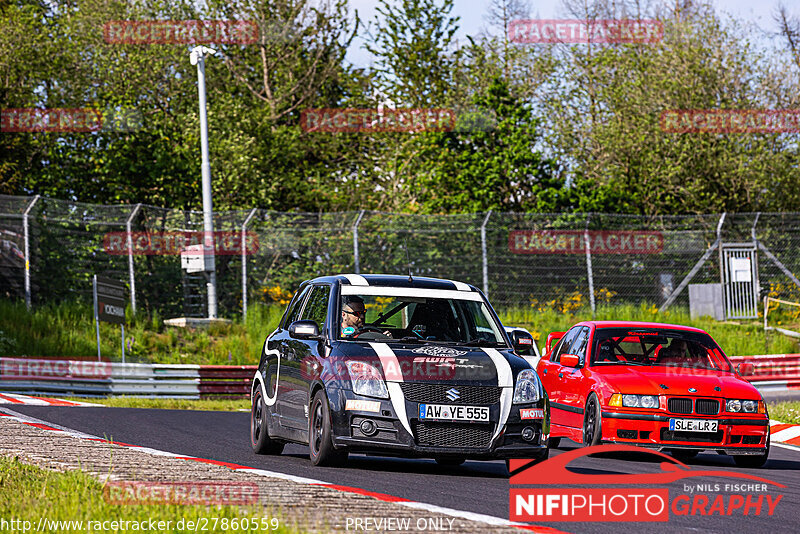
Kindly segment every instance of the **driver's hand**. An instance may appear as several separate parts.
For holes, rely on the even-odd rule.
[[[387,331],[383,331],[382,334],[388,337],[393,338],[393,337],[390,331],[386,330]]]

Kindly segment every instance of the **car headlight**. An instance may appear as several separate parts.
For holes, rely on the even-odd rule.
[[[726,411],[736,413],[740,412],[747,413],[754,413],[759,412],[759,401],[749,400],[729,399],[726,403]]]
[[[518,374],[513,399],[513,403],[518,404],[535,402],[539,401],[541,397],[540,392],[540,382],[538,376],[534,370],[530,369],[525,369]]]
[[[382,398],[388,398],[388,390],[381,374],[376,367],[367,363],[360,361],[347,361],[346,365],[352,385],[354,393],[366,396]]]
[[[659,400],[658,396],[650,395],[624,394],[614,394],[609,402],[609,406],[618,406],[651,409],[655,409],[659,407]]]

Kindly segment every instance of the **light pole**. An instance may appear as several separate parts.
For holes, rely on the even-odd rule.
[[[204,46],[196,46],[191,50],[190,59],[192,65],[197,65],[200,114],[201,148],[202,193],[204,228],[204,263],[207,280],[208,314],[209,318],[213,319],[217,317],[217,308],[214,233],[211,179],[208,144],[208,134],[206,100],[204,56],[217,54],[215,50]]]

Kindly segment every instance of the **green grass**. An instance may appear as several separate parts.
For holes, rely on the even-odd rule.
[[[798,352],[797,340],[773,333],[766,339],[762,324],[757,321],[727,322],[718,322],[710,318],[691,319],[687,309],[673,306],[662,314],[652,305],[645,304],[637,305],[630,304],[614,305],[604,304],[598,306],[596,312],[596,320],[612,320],[658,322],[698,327],[708,332],[729,356],[786,353]],[[540,347],[544,346],[548,333],[556,331],[564,331],[577,322],[592,319],[591,310],[584,308],[565,313],[559,310],[544,309],[540,312],[532,307],[521,307],[497,311],[504,325],[523,326],[534,334]]]
[[[785,423],[789,423],[800,424],[800,401],[786,401],[782,402],[769,403],[768,407],[770,418]]]
[[[125,350],[128,362],[242,365],[257,364],[264,338],[276,328],[285,306],[256,303],[250,306],[246,323],[237,322],[227,325],[214,325],[207,329],[184,329],[164,326],[160,317],[130,317],[126,330],[126,341],[131,347]],[[30,314],[22,303],[0,300],[0,356],[55,356],[62,357],[91,356],[96,354],[96,341],[91,306],[68,302],[38,306]],[[718,322],[708,318],[692,320],[685,308],[674,307],[659,315],[654,305],[600,304],[595,318],[605,319],[664,322],[696,326],[709,332],[729,355],[744,355],[798,352],[797,341],[773,332],[767,339],[758,321]],[[538,344],[542,346],[549,332],[566,330],[574,323],[591,318],[591,312],[578,301],[566,303],[498,309],[503,324],[527,327],[537,337]],[[120,361],[120,332],[118,326],[102,323],[101,328],[101,353],[113,361]]]
[[[74,401],[95,403],[110,407],[119,407],[161,409],[219,411],[237,411],[243,409],[250,409],[250,399],[203,399],[199,400],[183,399],[143,398],[121,396],[123,397],[105,398],[101,399],[76,397],[63,399]]]
[[[130,318],[125,330],[126,338],[126,362],[241,365],[258,363],[264,339],[277,327],[283,312],[284,306],[255,304],[250,306],[246,323],[236,322],[229,325],[213,325],[207,329],[184,329],[164,326],[159,316]],[[91,306],[69,302],[38,306],[30,314],[22,303],[0,300],[0,356],[49,356],[68,357],[97,355],[96,336]],[[115,361],[121,360],[121,335],[118,325],[100,323],[101,355]]]
[[[254,519],[264,517],[269,518],[264,510],[259,507],[181,505],[117,505],[108,503],[103,496],[103,484],[81,471],[55,472],[28,465],[7,457],[0,457],[0,518],[5,521],[16,520],[28,521],[32,523],[28,531],[36,530],[41,518],[46,518],[50,523],[47,528],[43,528],[38,532],[88,532],[87,522],[112,520],[123,521],[171,521],[171,527],[157,530],[164,532],[188,532],[187,528],[177,529],[179,520],[196,521],[201,518]],[[55,521],[83,521],[83,529],[73,523],[71,528],[67,524],[53,525]],[[273,532],[286,533],[298,532],[279,525],[278,530],[269,530]],[[24,531],[18,522],[16,527],[7,524],[3,530]],[[209,522],[209,532],[228,532],[237,530],[210,529],[213,525]],[[119,528],[117,532],[140,531],[133,528]]]

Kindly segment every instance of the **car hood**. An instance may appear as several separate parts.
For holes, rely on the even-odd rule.
[[[349,343],[342,352],[347,359],[366,357],[380,367],[387,382],[403,382],[465,384],[491,386],[511,386],[515,375],[522,368],[530,368],[528,363],[504,349],[498,349],[428,344],[423,345],[374,343],[362,344]]]
[[[661,367],[641,367],[621,365],[611,365],[603,368],[593,368],[593,373],[601,377],[613,389],[621,393],[661,395],[686,395],[760,400],[761,396],[751,384],[733,374],[717,371],[700,370],[696,371],[681,368]],[[690,393],[689,388],[697,389]]]

